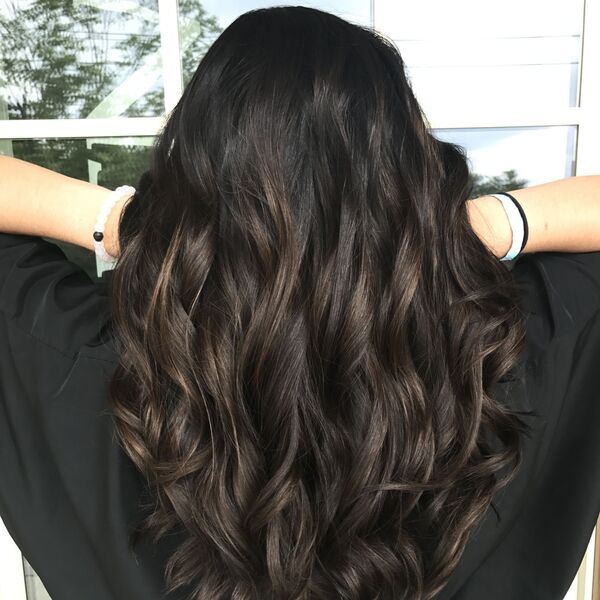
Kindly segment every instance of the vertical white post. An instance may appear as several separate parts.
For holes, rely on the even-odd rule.
[[[581,58],[581,71],[580,100],[581,114],[578,135],[577,150],[576,175],[591,175],[600,174],[600,155],[598,151],[598,141],[600,137],[600,112],[598,108],[600,104],[600,37],[598,33],[598,25],[600,21],[600,0],[585,0],[584,9],[583,38],[583,46]]]
[[[179,36],[178,7],[178,0],[158,0],[161,45],[162,67],[164,87],[165,109],[167,115],[173,108],[183,93],[183,86],[182,67]]]
[[[8,139],[0,139],[0,155],[13,156],[12,140]],[[3,96],[0,89],[0,120],[8,120],[8,113],[7,102]]]

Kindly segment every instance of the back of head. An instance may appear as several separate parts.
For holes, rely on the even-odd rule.
[[[491,397],[492,386],[516,363],[524,344],[524,320],[510,272],[480,241],[469,226],[465,203],[470,194],[468,165],[461,149],[433,138],[407,81],[401,57],[393,44],[373,31],[316,9],[289,6],[249,11],[233,21],[208,50],[154,145],[152,163],[120,219],[120,255],[112,278],[113,313],[122,358],[111,385],[112,404],[122,448],[146,477],[156,502],[137,532],[158,538],[174,529],[186,537],[167,565],[169,589],[187,585],[194,600],[257,599],[429,599],[439,592],[456,566],[469,535],[489,507],[493,494],[513,476],[520,462],[520,436],[525,423]]]

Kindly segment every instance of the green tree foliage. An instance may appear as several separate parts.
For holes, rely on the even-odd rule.
[[[471,179],[473,186],[473,190],[471,194],[471,199],[492,193],[496,193],[514,190],[525,187],[529,182],[525,179],[519,178],[516,170],[512,169],[504,171],[501,175],[488,177],[477,174],[472,174]]]
[[[110,90],[120,66],[107,61],[106,34],[117,16],[112,13],[105,13],[92,6],[64,0],[37,0],[25,4],[15,1],[8,3],[4,13],[0,13],[0,85],[10,93],[6,99],[10,119],[53,119],[83,117],[90,112],[101,98]]]
[[[184,86],[188,84],[202,57],[210,45],[222,30],[214,16],[209,15],[198,0],[178,0],[179,13],[181,56],[181,63]],[[152,35],[152,30],[130,35],[119,44],[119,48],[127,57],[128,63],[137,67],[143,64],[145,57],[160,52],[160,37]],[[164,102],[161,89],[146,95],[145,102],[156,113],[162,113]],[[141,5],[151,10],[156,4],[156,0],[138,0]],[[132,106],[125,112],[123,116],[138,116],[136,107]]]
[[[7,90],[6,111],[9,119],[52,119],[85,118],[120,84],[148,62],[161,55],[157,0],[138,0],[139,10],[127,12],[104,11],[90,3],[74,0],[34,0],[31,2],[7,1],[4,12],[0,12],[0,89]],[[134,184],[147,166],[149,146],[132,144],[120,146],[93,143],[90,149],[84,139],[37,140],[13,141],[13,155],[79,179],[89,179],[88,160],[101,161],[102,167],[97,183],[111,187],[126,183]],[[215,18],[208,15],[198,0],[179,0],[183,52],[182,61],[184,79],[189,80],[211,40],[221,31]],[[164,98],[160,62],[157,62],[157,81],[155,86],[120,113],[108,115],[131,117],[164,115]]]

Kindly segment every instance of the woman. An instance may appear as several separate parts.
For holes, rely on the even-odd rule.
[[[514,220],[494,195],[471,201],[468,165],[460,148],[433,138],[405,76],[396,47],[375,33],[324,12],[295,6],[250,11],[236,19],[211,46],[157,139],[149,166],[134,195],[123,193],[109,211],[102,236],[91,237],[110,192],[13,159],[0,161],[2,183],[0,274],[2,484],[0,506],[7,527],[55,599],[159,599],[560,599],[570,585],[594,526],[600,504],[597,385],[600,344],[600,177],[573,178],[510,192],[530,226],[516,242],[522,254],[510,269],[500,260],[515,243]],[[42,235],[117,256],[107,289],[95,283]]]

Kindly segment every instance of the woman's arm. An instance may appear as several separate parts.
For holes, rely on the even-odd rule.
[[[93,233],[95,223],[103,202],[110,190],[106,188],[65,176],[31,163],[10,157],[0,156],[0,232],[42,236],[73,244],[93,250]],[[117,225],[120,212],[127,199],[122,197],[114,206],[108,218],[104,232],[104,243],[108,253],[114,256],[118,255]]]
[[[528,241],[522,252],[539,252],[548,251],[579,252],[600,251],[600,175],[572,177],[509,192],[521,205],[527,217],[529,230]],[[467,202],[468,216],[475,232],[498,258],[504,257],[511,244],[511,229],[501,202],[492,196],[483,196]]]
[[[19,159],[0,156],[0,231],[43,236],[74,244],[93,250],[93,229],[103,201],[110,190],[106,188],[65,176]],[[522,206],[528,218],[529,236],[524,252],[556,251],[575,252],[600,251],[600,175],[567,178],[510,192]],[[498,258],[505,255],[511,244],[511,230],[502,204],[491,195],[467,201],[468,216],[475,232]],[[118,218],[127,198],[122,198],[113,207],[105,227],[104,244],[110,255],[117,256],[119,251],[117,233]]]

